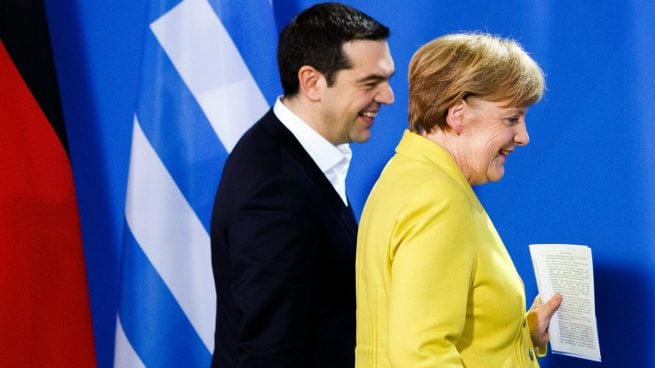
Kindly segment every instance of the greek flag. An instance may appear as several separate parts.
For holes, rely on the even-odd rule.
[[[240,137],[270,107],[274,94],[265,95],[263,89],[273,90],[277,83],[275,60],[277,34],[270,0],[175,0],[157,0],[150,3],[137,105],[134,120],[125,214],[126,222],[122,251],[121,292],[117,320],[114,367],[206,367],[210,365],[214,342],[216,299],[211,266],[209,229],[214,195],[226,156]]]

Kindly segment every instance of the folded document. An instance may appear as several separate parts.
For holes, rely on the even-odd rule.
[[[588,246],[565,244],[533,244],[529,246],[538,288],[542,301],[546,301],[556,293],[560,293],[562,297],[562,304],[551,320],[549,328],[550,341],[552,352],[600,362],[601,358],[598,337],[595,309],[593,266],[591,250]]]

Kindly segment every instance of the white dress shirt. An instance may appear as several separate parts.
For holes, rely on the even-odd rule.
[[[279,96],[272,110],[276,116],[283,124],[293,134],[327,178],[346,205],[348,206],[345,182],[352,154],[349,144],[347,143],[336,146],[332,144],[290,110],[290,109],[283,104]]]

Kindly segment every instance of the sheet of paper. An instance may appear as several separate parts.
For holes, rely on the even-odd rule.
[[[591,250],[588,246],[567,244],[531,244],[529,247],[539,292],[542,300],[546,301],[556,293],[560,293],[562,297],[562,304],[551,320],[549,328],[550,341],[552,352],[600,362],[601,360],[596,321],[594,289],[593,266]]]

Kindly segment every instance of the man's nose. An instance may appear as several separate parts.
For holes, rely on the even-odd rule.
[[[377,95],[375,100],[379,103],[388,105],[393,104],[394,100],[394,95],[393,91],[389,82],[385,82],[380,86],[381,90]]]

